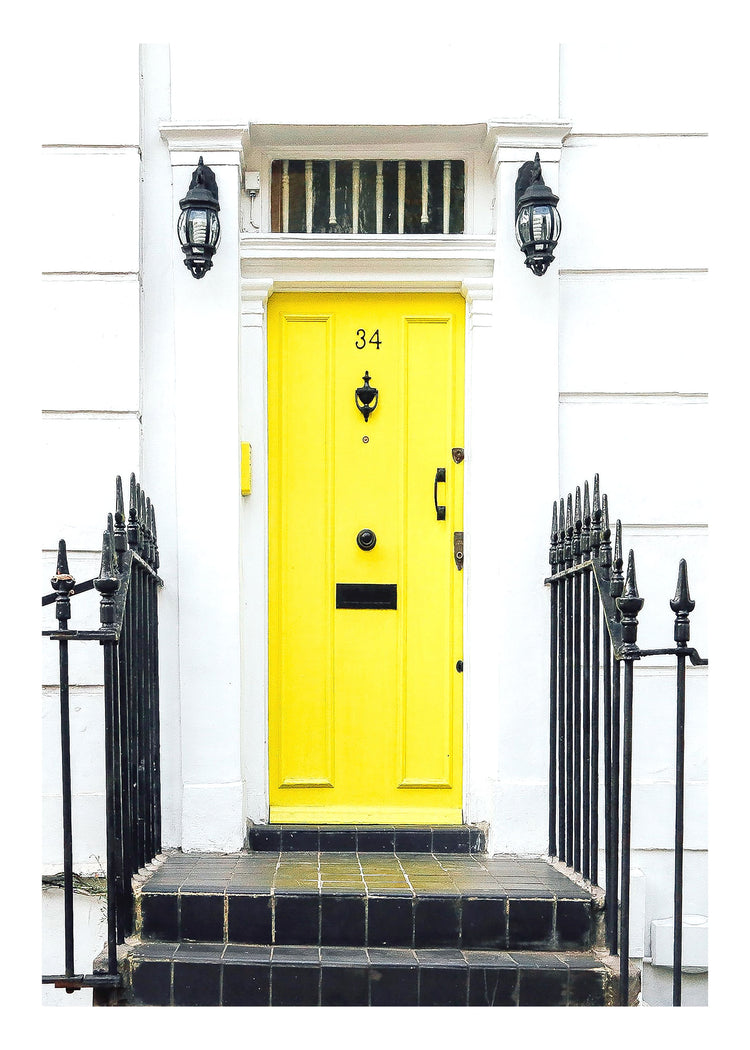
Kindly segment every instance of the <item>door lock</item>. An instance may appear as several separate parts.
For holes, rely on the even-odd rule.
[[[454,532],[454,559],[458,570],[462,572],[463,566],[464,553],[463,546],[464,536],[463,532]]]
[[[370,529],[363,529],[357,534],[356,541],[358,546],[361,550],[366,551],[372,550],[376,544],[376,534]]]

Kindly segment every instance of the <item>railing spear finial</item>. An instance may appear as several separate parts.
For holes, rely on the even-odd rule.
[[[146,528],[146,519],[145,492],[139,483],[137,486],[138,510],[139,538],[139,552],[144,559],[148,561],[148,550]]]
[[[598,556],[602,538],[601,533],[601,509],[600,496],[599,475],[597,472],[594,476],[593,493],[591,545],[594,555]]]
[[[113,537],[108,529],[103,534],[101,564],[99,577],[95,579],[94,584],[97,590],[101,594],[100,613],[100,622],[104,627],[115,623],[115,608],[114,595],[119,587],[119,578],[115,572],[114,565]]]
[[[550,537],[549,562],[553,576],[557,570],[557,540],[558,536],[557,515],[557,503],[555,500],[553,503],[551,530]]]
[[[573,510],[572,495],[570,492],[567,497],[566,514],[566,527],[565,562],[566,568],[570,568],[574,565],[573,558],[573,535],[574,531]]]
[[[50,581],[52,588],[56,591],[58,596],[55,603],[56,611],[56,617],[62,630],[65,630],[71,614],[70,597],[73,593],[76,581],[70,574],[68,565],[65,539],[60,539],[58,544],[57,565],[55,574]]]
[[[580,563],[582,546],[581,545],[582,522],[581,499],[581,493],[580,486],[576,486],[575,500],[574,523],[573,553],[575,564]]]
[[[557,552],[556,552],[558,571],[562,571],[564,567],[565,551],[565,509],[564,500],[561,496],[559,500],[558,525]]]
[[[138,510],[136,481],[135,474],[131,472],[130,479],[129,502],[129,510],[127,532],[128,546],[132,549],[138,548],[138,529],[137,514]]]
[[[118,563],[121,555],[127,550],[127,537],[124,510],[124,504],[122,480],[119,474],[116,478],[116,501],[114,521],[115,551],[118,557]]]
[[[151,529],[151,504],[150,497],[146,496],[145,501],[145,515],[144,524],[145,546],[145,558],[149,565],[153,566],[153,539]]]
[[[611,537],[608,503],[608,497],[605,492],[602,496],[602,523],[600,553],[600,560],[604,578],[609,580],[612,562]]]
[[[584,483],[583,504],[583,517],[581,539],[581,552],[583,561],[588,561],[591,549],[591,516],[589,486],[587,479]]]
[[[156,571],[158,571],[159,565],[159,556],[155,509],[152,502],[150,509],[151,517],[151,531],[153,539],[153,566]]]
[[[680,559],[677,584],[674,599],[670,600],[670,607],[676,615],[674,630],[674,639],[678,647],[685,648],[690,638],[690,627],[689,614],[695,609],[695,601],[691,599],[689,590],[686,559]]]
[[[616,599],[623,594],[623,588],[624,580],[622,570],[623,563],[622,552],[622,526],[619,518],[616,522],[614,553],[611,576],[611,595]]]
[[[632,548],[629,552],[627,569],[622,596],[616,598],[616,604],[621,613],[622,635],[623,642],[622,651],[625,658],[636,658],[639,651],[637,644],[637,631],[638,625],[637,614],[641,611],[645,600],[639,597],[637,586],[634,553]]]

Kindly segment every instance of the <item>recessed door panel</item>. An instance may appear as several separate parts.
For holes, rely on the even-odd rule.
[[[459,295],[356,294],[330,295],[274,294],[269,303],[269,759],[271,820],[295,822],[449,823],[461,820],[462,689],[456,662],[462,658],[462,577],[454,559],[454,533],[462,530],[463,466],[452,458],[450,449],[463,445],[464,301]]]

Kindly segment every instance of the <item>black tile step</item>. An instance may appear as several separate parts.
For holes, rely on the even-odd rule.
[[[271,946],[297,945],[410,948],[579,950],[595,945],[600,906],[593,896],[543,860],[488,856],[360,853],[296,853],[289,854],[221,855],[171,854],[136,894],[136,926],[143,940],[243,943]]]
[[[501,952],[465,950],[289,946],[261,947],[253,945],[145,943],[130,946],[124,969],[124,999],[129,1005],[184,1006],[604,1006],[616,1003],[616,972],[612,965],[596,952]]]
[[[486,852],[486,829],[484,825],[428,825],[424,826],[259,824],[249,823],[246,842],[247,849],[252,852],[302,851],[307,852],[342,852],[349,851],[370,852],[481,853]]]

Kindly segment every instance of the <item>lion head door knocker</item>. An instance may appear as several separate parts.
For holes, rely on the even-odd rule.
[[[360,412],[362,413],[366,423],[371,413],[377,408],[378,401],[378,389],[370,385],[370,377],[367,370],[363,378],[364,385],[356,389],[355,394],[355,403]]]

